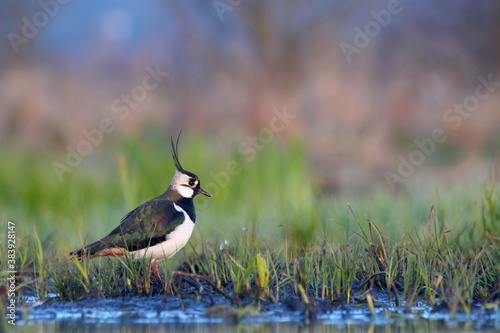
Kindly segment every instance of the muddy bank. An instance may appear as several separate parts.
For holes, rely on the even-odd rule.
[[[278,331],[293,327],[310,332],[343,329],[366,331],[390,327],[393,331],[423,330],[460,331],[475,330],[498,331],[500,327],[500,304],[496,300],[486,306],[479,303],[472,305],[470,316],[464,311],[452,312],[445,303],[432,307],[422,298],[409,305],[402,301],[402,294],[396,289],[390,293],[373,283],[367,290],[360,285],[355,285],[351,292],[348,304],[346,295],[341,293],[333,300],[314,299],[314,290],[310,289],[296,295],[289,286],[284,286],[274,293],[270,293],[264,298],[260,297],[257,289],[252,285],[236,296],[232,283],[216,285],[208,278],[200,275],[177,271],[174,278],[167,281],[153,279],[147,294],[143,294],[145,285],[139,280],[127,294],[119,289],[115,291],[118,295],[101,296],[92,289],[83,299],[72,302],[61,301],[61,295],[51,294],[45,300],[39,300],[33,290],[24,287],[16,314],[16,325],[27,330],[46,331],[92,331],[97,328],[109,331],[123,330],[152,329],[156,331],[210,331],[233,330],[240,325],[266,331]]]
[[[304,303],[299,297],[291,296],[277,302],[244,300],[240,306],[235,306],[225,297],[215,292],[206,291],[203,294],[189,297],[156,295],[151,297],[127,297],[86,299],[71,303],[58,301],[57,297],[51,298],[44,302],[27,300],[18,313],[17,324],[27,328],[48,331],[56,331],[77,330],[90,331],[96,328],[112,331],[125,328],[136,329],[155,328],[155,331],[182,331],[231,330],[239,326],[253,327],[257,330],[276,331],[293,327],[311,331],[321,331],[326,328],[334,330],[349,328],[362,330],[391,327],[395,331],[439,329],[443,331],[478,330],[500,330],[500,309],[482,309],[478,306],[474,308],[470,317],[466,313],[460,312],[452,316],[446,308],[432,308],[422,303],[412,307],[392,307],[384,296],[386,292],[378,291],[374,294],[375,306],[373,314],[367,304],[358,300],[348,305],[337,302],[315,301],[314,305]]]

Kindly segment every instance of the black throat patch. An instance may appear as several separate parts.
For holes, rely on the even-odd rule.
[[[177,201],[173,201],[186,212],[191,220],[195,223],[196,217],[193,199],[191,198],[180,197]]]

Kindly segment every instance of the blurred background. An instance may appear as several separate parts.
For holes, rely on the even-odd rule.
[[[0,15],[0,133],[3,170],[0,180],[5,217],[17,211],[13,207],[48,221],[58,215],[79,211],[77,230],[85,229],[85,222],[95,217],[84,213],[87,196],[102,197],[101,206],[109,205],[112,195],[91,190],[97,182],[108,187],[101,189],[115,194],[132,207],[165,189],[173,172],[167,140],[184,128],[180,156],[185,168],[196,173],[223,200],[226,179],[219,173],[232,161],[244,169],[227,182],[255,174],[250,183],[258,188],[255,193],[271,190],[261,183],[278,178],[272,199],[284,191],[307,196],[322,193],[344,199],[341,195],[380,188],[396,193],[487,179],[499,164],[497,153],[500,148],[500,35],[500,3],[491,1],[228,1],[70,1],[44,0],[38,1],[2,1]],[[442,130],[446,139],[429,144],[435,130]],[[414,153],[421,148],[414,141],[427,142],[431,153]],[[418,165],[406,173],[403,160]],[[237,183],[233,194],[246,191],[244,184]],[[112,213],[114,219],[125,211],[122,206]],[[460,114],[454,105],[465,105],[469,108]],[[84,144],[92,133],[96,143]],[[54,206],[66,207],[53,214]],[[116,187],[108,179],[117,179]],[[253,171],[245,166],[256,165]]]

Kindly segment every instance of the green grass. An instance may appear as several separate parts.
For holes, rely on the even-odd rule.
[[[171,273],[183,262],[189,274],[203,275],[214,286],[229,293],[234,305],[245,295],[255,299],[276,301],[293,294],[309,304],[322,300],[351,303],[355,293],[372,305],[371,286],[385,290],[394,302],[411,304],[424,298],[429,304],[447,304],[453,313],[458,310],[470,311],[473,301],[488,304],[498,300],[500,272],[500,234],[500,202],[496,179],[484,184],[460,185],[455,188],[424,193],[389,193],[379,186],[363,193],[333,195],[323,193],[313,185],[322,182],[308,167],[304,146],[297,141],[286,147],[271,143],[249,163],[237,150],[238,142],[231,142],[224,148],[214,152],[202,138],[186,138],[181,141],[180,156],[183,167],[199,176],[203,187],[213,194],[212,198],[196,198],[197,214],[196,228],[189,245],[174,257],[159,266],[168,275],[166,284],[151,284],[146,261],[104,258],[79,262],[69,258],[68,252],[106,235],[128,211],[143,202],[164,192],[174,171],[167,140],[158,135],[143,140],[125,139],[111,149],[99,148],[60,182],[51,167],[53,161],[64,161],[64,155],[44,152],[22,152],[4,149],[5,158],[0,165],[0,220],[6,235],[7,220],[15,221],[17,236],[17,264],[20,278],[19,293],[31,290],[43,299],[55,291],[62,300],[70,301],[90,296],[149,295],[155,290],[174,294],[182,292]],[[6,272],[6,236],[0,238],[0,271]],[[230,160],[240,168],[237,174],[226,173]]]

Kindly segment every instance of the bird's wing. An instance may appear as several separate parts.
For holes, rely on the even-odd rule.
[[[149,247],[165,240],[166,235],[170,233],[178,226],[184,222],[185,217],[183,213],[176,210],[173,202],[165,200],[156,200],[147,201],[126,215],[122,220],[119,226],[112,231],[109,235],[105,237],[107,243],[115,247],[125,248],[129,251],[133,251]]]
[[[92,257],[95,256],[112,254],[117,255],[123,255],[125,251],[134,251],[153,246],[165,240],[166,236],[170,233],[178,226],[183,223],[185,218],[183,213],[176,210],[172,201],[154,199],[141,205],[127,214],[121,221],[119,226],[112,231],[109,235],[79,250],[71,252],[70,255],[75,255],[79,258],[85,255]]]

